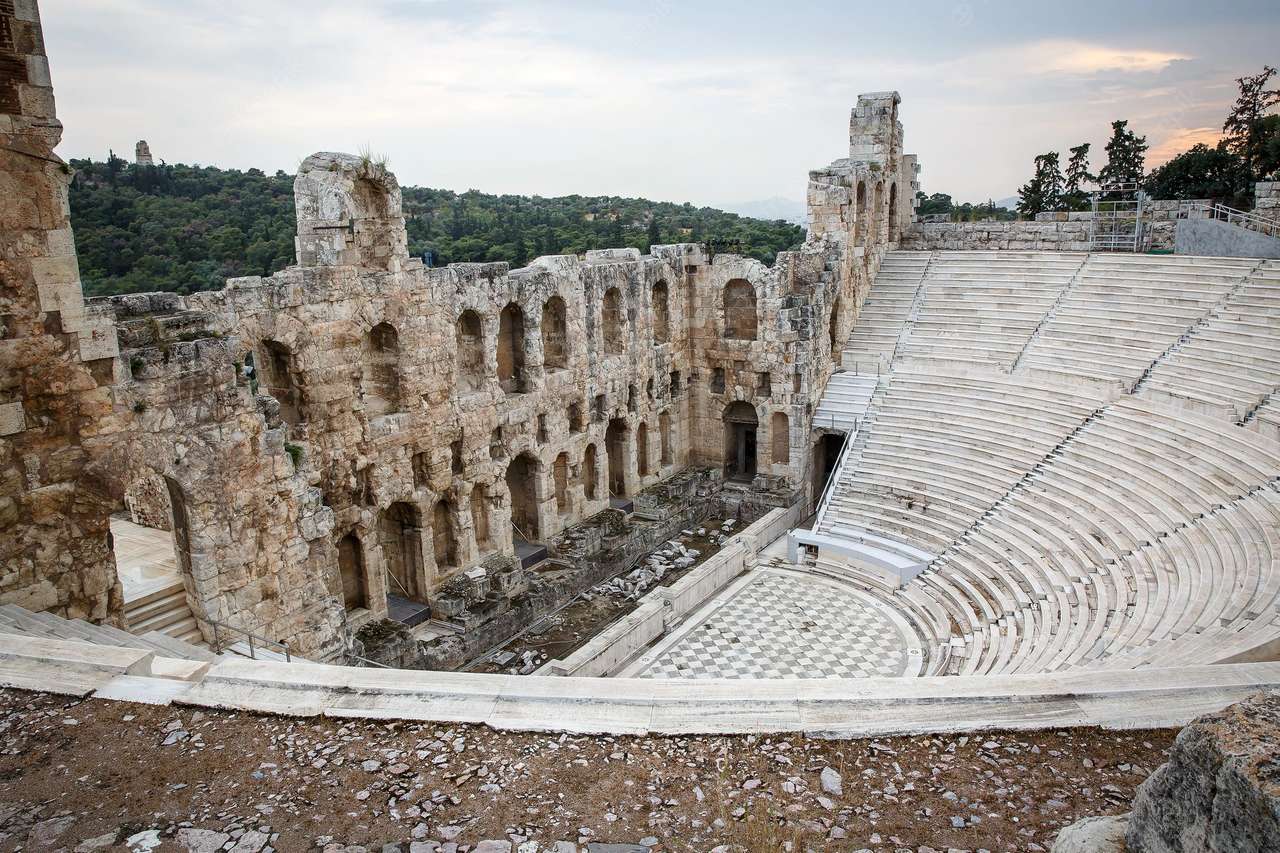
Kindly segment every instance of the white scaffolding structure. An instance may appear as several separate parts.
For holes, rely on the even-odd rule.
[[[1140,252],[1145,250],[1148,238],[1145,219],[1147,197],[1138,183],[1117,183],[1103,186],[1091,195],[1092,213],[1090,228],[1090,240],[1093,251]]]

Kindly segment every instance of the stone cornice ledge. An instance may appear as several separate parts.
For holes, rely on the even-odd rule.
[[[1280,663],[1223,664],[1160,669],[1077,672],[1041,675],[767,681],[726,680],[698,681],[489,675],[225,659],[208,666],[160,658],[141,651],[0,634],[0,685],[72,695],[292,715],[478,723],[499,729],[583,733],[682,735],[797,732],[824,738],[1008,729],[1036,729],[1081,726],[1136,728],[1179,726],[1264,689],[1280,687]]]

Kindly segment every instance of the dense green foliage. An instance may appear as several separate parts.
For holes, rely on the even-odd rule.
[[[104,162],[72,160],[76,174],[71,191],[72,221],[86,294],[95,295],[162,290],[189,292],[221,288],[226,278],[244,275],[267,275],[293,263],[295,222],[291,175],[179,165],[136,166],[113,157]],[[626,198],[573,196],[549,198],[486,194],[408,187],[402,194],[411,254],[430,253],[434,265],[463,261],[505,261],[521,266],[538,255],[576,253],[595,248],[631,246],[646,250],[653,243],[710,241],[718,250],[739,252],[771,263],[778,252],[799,246],[804,229],[782,221],[766,222],[710,208]]]
[[[270,177],[255,169],[246,172],[194,166],[131,166],[114,157],[105,162],[71,161],[76,173],[70,193],[72,220],[84,288],[89,295],[166,290],[188,292],[220,288],[227,277],[270,273],[292,263],[294,224],[292,178],[280,172]]]
[[[1243,163],[1221,143],[1213,149],[1202,143],[1173,158],[1150,174],[1143,185],[1152,198],[1189,200],[1202,199],[1225,200],[1234,206],[1242,206],[1236,195],[1249,183]]]
[[[1146,152],[1149,147],[1144,136],[1140,137],[1133,131],[1128,128],[1128,120],[1117,120],[1112,122],[1112,135],[1105,147],[1108,160],[1099,173],[1097,180],[1100,185],[1128,184],[1141,183],[1143,179]]]
[[[1041,212],[1059,210],[1063,205],[1063,177],[1060,170],[1059,152],[1047,152],[1036,157],[1033,178],[1018,190],[1019,199],[1018,208],[1020,213],[1032,217]]]

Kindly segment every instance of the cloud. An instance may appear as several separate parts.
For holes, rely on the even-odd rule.
[[[1175,156],[1186,151],[1195,145],[1202,143],[1211,147],[1215,146],[1222,137],[1221,128],[1217,127],[1180,128],[1159,142],[1152,145],[1147,153],[1146,166],[1148,170],[1163,164]]]
[[[1100,45],[1066,41],[1042,41],[1028,46],[1023,50],[1028,56],[1029,70],[1041,74],[1063,74],[1090,75],[1105,72],[1119,72],[1128,74],[1160,72],[1175,62],[1189,60],[1193,57],[1165,51],[1121,49]]]

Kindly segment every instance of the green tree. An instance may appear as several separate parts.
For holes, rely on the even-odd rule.
[[[646,250],[654,245],[661,245],[661,237],[660,230],[656,216],[650,216],[647,228],[647,245]]]
[[[1058,152],[1047,152],[1036,157],[1033,178],[1019,189],[1019,200],[1018,209],[1023,215],[1032,217],[1041,212],[1058,210],[1061,203],[1063,181],[1060,169]]]
[[[1096,182],[1097,177],[1090,173],[1089,155],[1091,144],[1087,142],[1069,149],[1070,155],[1066,169],[1063,190],[1063,199],[1067,210],[1082,210],[1088,205],[1088,196],[1084,188],[1089,184]]]
[[[1245,164],[1222,143],[1213,148],[1201,143],[1174,158],[1151,172],[1144,183],[1147,193],[1157,199],[1215,199],[1234,205],[1241,205],[1240,196],[1246,193],[1249,181]]]
[[[1242,160],[1245,172],[1250,183],[1267,173],[1259,167],[1268,145],[1264,120],[1268,111],[1280,101],[1280,89],[1268,89],[1267,85],[1278,72],[1272,66],[1264,66],[1262,72],[1256,75],[1237,78],[1239,93],[1235,103],[1223,126],[1227,147]]]
[[[1128,120],[1117,120],[1112,122],[1112,135],[1105,148],[1108,161],[1098,174],[1098,183],[1103,186],[1127,183],[1140,183],[1143,177],[1145,157],[1148,147],[1145,136],[1140,138],[1128,128]]]

